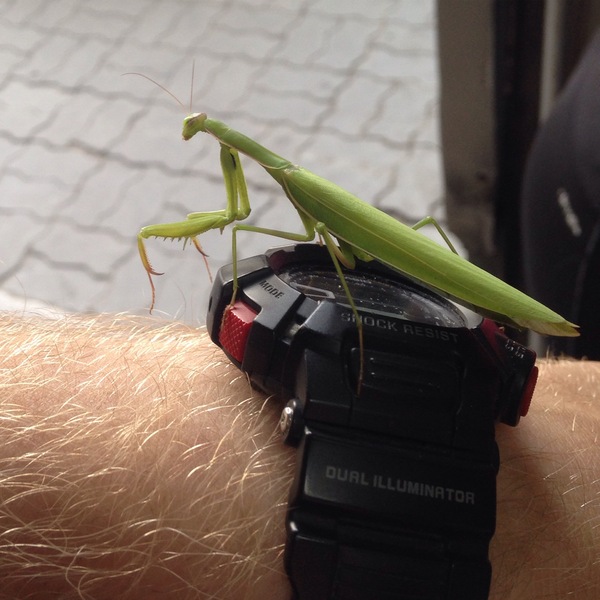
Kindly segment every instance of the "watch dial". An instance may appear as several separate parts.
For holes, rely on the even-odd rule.
[[[345,271],[344,275],[354,301],[359,310],[384,314],[412,321],[447,327],[465,327],[467,323],[466,318],[452,302],[425,289],[414,285],[408,280],[396,280],[372,271]],[[329,300],[348,307],[348,299],[334,267],[328,268],[320,264],[303,263],[287,266],[277,274],[279,278],[298,291],[318,301]]]

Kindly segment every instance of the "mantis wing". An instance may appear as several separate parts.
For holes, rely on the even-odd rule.
[[[435,243],[425,236],[359,199],[336,185],[300,167],[289,167],[283,178],[287,194],[299,212],[307,214],[316,221],[324,224],[329,232],[361,253],[368,255],[474,310],[501,322],[527,328],[543,334],[565,336],[578,336],[577,327],[552,310],[468,261]]]

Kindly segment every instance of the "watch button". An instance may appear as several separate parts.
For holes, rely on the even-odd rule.
[[[279,427],[285,443],[293,446],[297,446],[303,434],[304,425],[300,408],[296,400],[290,400],[282,411],[279,423]]]
[[[221,326],[219,332],[219,342],[222,348],[239,363],[243,362],[244,355],[249,334],[254,320],[258,313],[247,304],[238,299],[233,305],[227,306],[223,314]]]

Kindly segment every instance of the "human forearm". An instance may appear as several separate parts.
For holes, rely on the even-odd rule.
[[[75,317],[59,321],[25,321],[9,317],[0,322],[0,562],[1,598],[59,598],[130,599],[147,598],[288,599],[289,589],[282,567],[285,504],[293,470],[294,452],[280,443],[276,430],[280,406],[251,391],[247,381],[198,330],[144,320]],[[498,481],[498,529],[490,551],[494,568],[492,600],[561,600],[573,593],[580,600],[597,599],[600,588],[600,543],[594,534],[600,515],[600,409],[595,395],[600,377],[600,363],[544,363],[530,413],[517,428],[497,427],[502,463]]]
[[[499,425],[497,433],[501,456],[501,466],[498,478],[498,520],[496,534],[491,547],[491,555],[494,572],[491,600],[561,600],[572,597],[581,600],[595,600],[600,597],[600,436],[600,363],[575,361],[541,361],[539,381],[530,412],[515,429]]]
[[[288,598],[281,562],[285,500],[289,485],[291,453],[272,437],[279,413],[262,396],[254,397],[248,383],[198,331],[180,326],[155,326],[152,321],[70,318],[65,320],[27,322],[7,317],[2,323],[0,347],[0,582],[0,598],[146,598]]]

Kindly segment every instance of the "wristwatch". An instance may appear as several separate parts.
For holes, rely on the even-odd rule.
[[[233,265],[222,268],[215,279],[206,322],[212,339],[258,388],[282,398],[281,432],[286,443],[297,446],[297,464],[286,519],[285,567],[296,600],[482,600],[488,598],[491,574],[488,549],[496,525],[496,477],[500,463],[494,428],[498,421],[515,426],[528,409],[537,377],[534,352],[508,338],[498,326],[373,260],[343,271],[362,322],[364,341],[361,350],[355,317],[326,248],[316,244],[300,244],[272,250],[238,263],[238,287],[233,305]],[[364,371],[360,387],[361,360]]]

